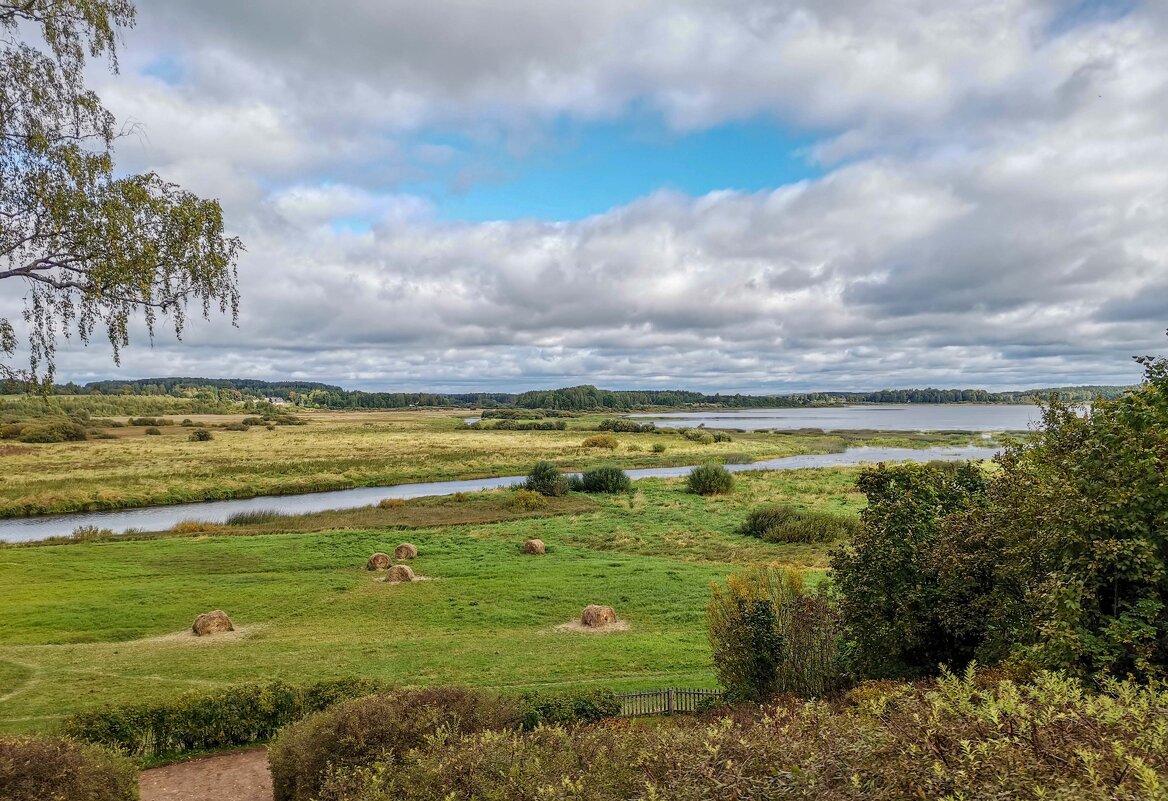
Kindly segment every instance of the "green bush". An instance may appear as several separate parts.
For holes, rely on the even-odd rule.
[[[850,539],[860,531],[862,524],[856,517],[825,512],[805,511],[786,504],[775,504],[754,509],[748,515],[740,529],[740,533],[775,543],[822,543]]]
[[[361,679],[346,679],[321,682],[306,686],[292,686],[279,682],[228,686],[212,692],[188,692],[166,702],[115,706],[76,714],[66,719],[63,728],[68,736],[91,743],[115,749],[132,756],[172,756],[194,751],[213,750],[266,741],[272,738],[281,727],[340,700],[364,696],[383,688],[379,683]]]
[[[614,450],[618,447],[619,443],[616,437],[609,435],[593,435],[583,440],[582,447],[589,448],[596,448]]]
[[[624,470],[617,466],[603,465],[584,470],[580,476],[575,476],[570,479],[570,487],[575,490],[590,493],[605,493],[614,494],[627,492],[631,491],[631,480]]]
[[[544,725],[569,725],[594,723],[620,715],[621,699],[611,690],[600,689],[575,694],[567,693],[548,693],[530,692],[520,696],[520,725],[527,730]]]
[[[561,473],[555,465],[547,461],[540,461],[535,464],[527,477],[524,485],[526,489],[551,497],[558,497],[567,493],[569,488],[568,480]]]
[[[39,424],[23,426],[17,438],[19,442],[30,443],[57,443],[69,441],[84,441],[87,437],[84,427],[70,419],[54,419]]]
[[[716,432],[713,434],[714,442],[719,443],[733,442],[733,437],[725,432]]]
[[[206,429],[197,429],[190,434],[188,439],[193,442],[203,442],[210,441],[214,438],[212,432]]]
[[[693,468],[687,478],[687,486],[690,492],[704,496],[731,493],[734,486],[734,477],[722,464],[708,463]]]
[[[614,418],[604,420],[597,426],[597,430],[618,433],[651,433],[657,430],[656,426],[653,422],[643,423],[637,423],[631,420],[623,418]]]
[[[145,435],[152,436],[158,436],[162,433],[160,429],[156,427],[147,427],[144,432]]]
[[[243,423],[230,423],[222,426],[224,430],[240,432],[245,432],[249,430],[249,426]]]
[[[446,736],[519,727],[520,717],[515,704],[489,692],[456,688],[440,687],[376,695],[345,702],[286,727],[268,749],[276,801],[330,801],[332,794],[321,792],[332,772],[381,760],[392,764],[404,757],[409,750],[424,745],[426,738],[441,732]]]
[[[0,735],[0,797],[5,801],[138,801],[138,771],[128,760],[114,755],[102,748],[59,737],[33,737]]]
[[[652,452],[657,454],[661,454],[666,452],[667,448],[664,443],[657,442],[652,444],[651,448]]]
[[[715,438],[713,434],[699,428],[700,429],[680,429],[679,432],[685,439],[704,445],[711,445],[715,443]]]
[[[146,417],[132,418],[127,419],[130,426],[143,427],[157,427],[173,425],[173,421],[166,418]]]
[[[485,732],[468,736],[437,738],[400,761],[347,772],[345,801],[658,801],[699,801],[763,799],[770,801],[899,801],[917,799],[1092,801],[1150,801],[1164,798],[1168,777],[1168,692],[1163,685],[1112,684],[1104,695],[1091,694],[1080,684],[1056,675],[1042,675],[1030,686],[1004,681],[987,686],[979,677],[947,678],[926,688],[903,685],[886,695],[855,706],[835,707],[824,702],[784,703],[714,721],[676,719],[663,726],[544,727],[530,732]]]
[[[730,696],[737,700],[765,700],[777,693],[789,693],[804,697],[822,696],[837,690],[843,683],[838,650],[839,628],[836,614],[823,597],[806,594],[801,572],[760,567],[728,577],[726,585],[715,584],[707,610],[707,618],[716,674]]]
[[[547,507],[548,503],[545,496],[537,492],[526,489],[518,489],[506,500],[504,505],[508,510],[522,512],[535,511]]]

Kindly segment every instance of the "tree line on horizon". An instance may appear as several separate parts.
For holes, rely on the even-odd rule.
[[[871,392],[835,391],[765,395],[706,393],[682,390],[608,390],[589,385],[514,393],[366,392],[318,382],[222,378],[170,377],[133,380],[96,381],[81,385],[72,382],[54,386],[53,394],[64,396],[164,396],[193,398],[219,404],[274,397],[304,407],[336,409],[385,409],[423,407],[499,408],[504,407],[566,411],[626,411],[645,408],[680,408],[700,406],[735,409],[796,408],[862,403],[1001,404],[1031,403],[1054,396],[1071,403],[1116,397],[1128,388],[1117,386],[1084,386],[1045,388],[995,393],[982,389],[953,389],[925,388],[885,389]],[[19,394],[25,389],[13,381],[0,385],[2,394]]]

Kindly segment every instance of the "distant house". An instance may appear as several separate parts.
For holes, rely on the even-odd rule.
[[[280,397],[265,397],[264,400],[269,403],[277,406],[282,405],[286,405],[290,402],[285,399]]]

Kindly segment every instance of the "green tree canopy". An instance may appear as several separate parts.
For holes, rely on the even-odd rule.
[[[113,116],[83,81],[87,58],[105,58],[116,73],[117,29],[134,24],[135,8],[128,0],[0,0],[0,278],[6,287],[23,289],[23,321],[28,333],[28,370],[16,370],[8,359],[0,362],[0,374],[29,381],[52,380],[56,337],[76,335],[85,343],[101,328],[111,344],[117,362],[120,348],[128,344],[129,319],[140,312],[152,337],[161,316],[167,316],[181,337],[190,303],[208,318],[214,308],[235,318],[238,306],[236,264],[241,242],[225,235],[219,202],[202,199],[152,173],[123,177],[115,176],[112,149],[119,132]],[[18,352],[19,340],[12,320],[0,318],[0,349],[9,358]]]

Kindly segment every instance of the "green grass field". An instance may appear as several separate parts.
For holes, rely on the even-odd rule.
[[[854,468],[740,475],[733,495],[705,499],[685,492],[683,481],[643,480],[631,496],[562,499],[527,517],[504,519],[508,492],[478,493],[469,498],[426,499],[388,510],[359,510],[201,533],[134,540],[0,548],[0,584],[5,588],[0,627],[0,731],[49,731],[67,713],[106,703],[162,698],[185,689],[264,679],[299,681],[354,675],[376,677],[407,685],[450,683],[511,688],[605,686],[617,689],[714,685],[703,619],[710,583],[751,562],[772,562],[804,566],[815,581],[826,562],[825,546],[780,546],[742,537],[735,530],[751,507],[780,499],[808,508],[857,513],[864,499],[853,491]],[[408,540],[420,546],[414,570],[430,580],[407,585],[385,585],[363,567],[369,554]],[[630,630],[594,635],[557,630],[590,603],[613,605]],[[222,638],[197,639],[184,634],[197,613],[217,608],[229,611],[240,631]],[[534,535],[550,545],[546,557],[524,556],[518,546]]]

